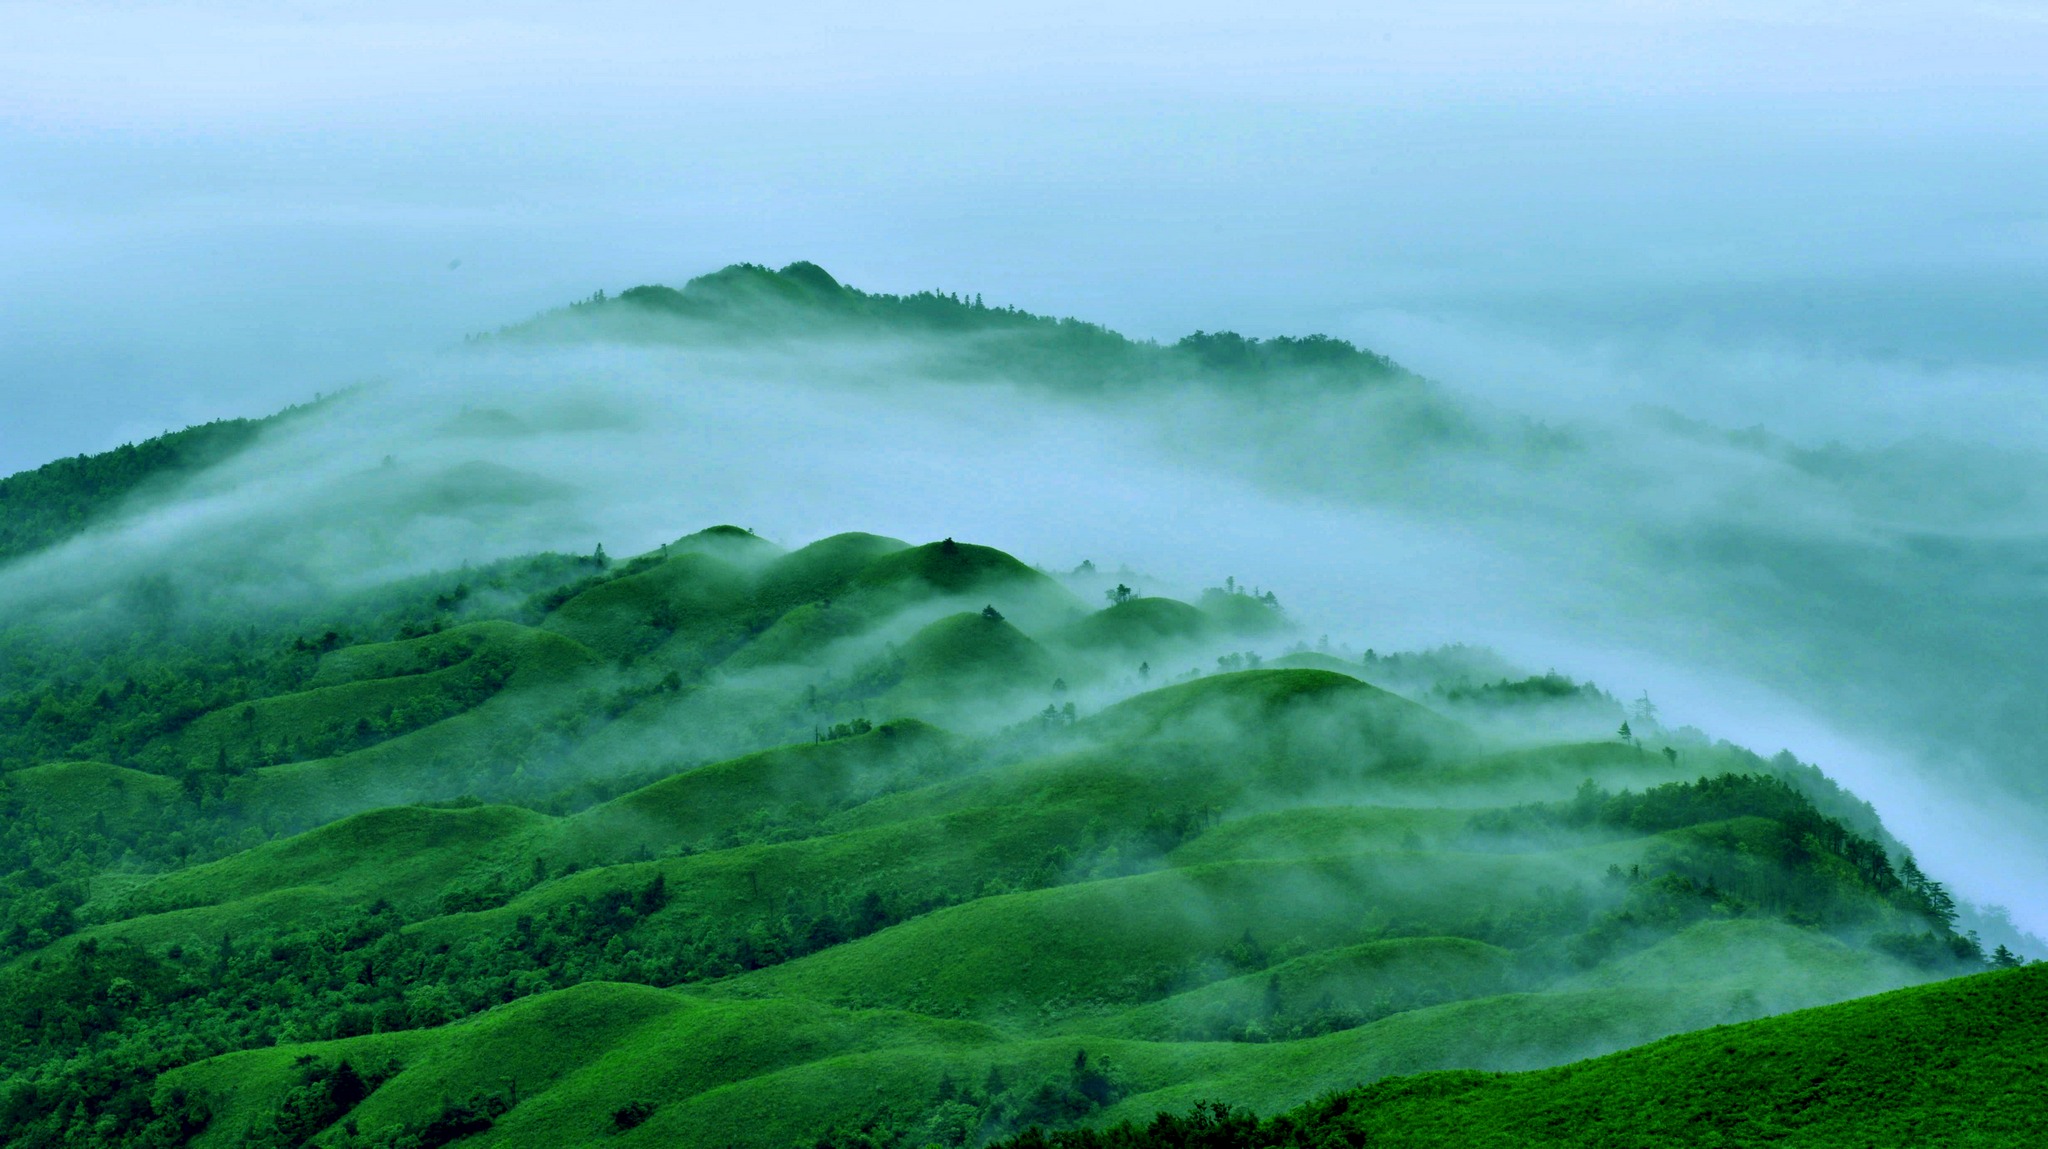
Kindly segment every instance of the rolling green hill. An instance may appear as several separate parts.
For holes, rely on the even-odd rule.
[[[2048,1125],[2048,1097],[2037,1084],[2048,1063],[2048,967],[2037,964],[1664,1039],[1644,1047],[1562,1067],[1515,1074],[1455,1072],[1398,1078],[1332,1095],[1268,1121],[1214,1106],[1109,1130],[1025,1136],[1004,1144],[1010,1149],[1157,1149],[1193,1145],[1232,1149],[1333,1144],[1410,1147],[1749,1146],[2016,1146],[2034,1144]]]
[[[1855,869],[1864,843],[1776,779],[1678,782],[1670,759],[1625,748],[1482,757],[1453,723],[1347,676],[1314,670],[1261,670],[1204,678],[1138,696],[1072,724],[1035,721],[977,740],[906,722],[684,770],[566,816],[507,805],[383,809],[134,884],[91,905],[91,924],[0,969],[17,1006],[0,1024],[15,1042],[54,1048],[120,999],[151,1008],[165,1030],[216,1035],[103,1104],[127,1105],[133,1137],[175,1128],[205,1144],[607,1143],[777,1145],[857,1134],[881,1145],[999,1136],[1033,1125],[1097,1125],[1211,1098],[1272,1110],[1369,1078],[1441,1068],[1526,1069],[1709,1025],[1910,984],[1961,966],[1883,940],[1926,925],[1918,894]],[[1643,790],[1560,787],[1550,804],[1488,808],[1431,802],[1472,792],[1474,775],[1546,770],[1560,760]],[[1782,818],[1838,868],[1778,863],[1767,879],[1752,864]],[[420,665],[416,655],[371,649],[337,662],[333,677]],[[220,1033],[221,1011],[261,986],[298,988]],[[69,1061],[23,1077],[27,1097],[74,1080]],[[81,1049],[94,1063],[117,1062],[132,1045]],[[948,625],[1012,629],[975,613]]]
[[[787,550],[738,527],[717,525],[635,556],[534,555],[213,618],[204,603],[105,634],[78,635],[32,611],[0,621],[0,1144],[418,1149],[448,1145],[980,1146],[1044,1129],[1099,1131],[1212,1102],[1294,1115],[1267,1127],[1208,1108],[1197,1118],[1250,1145],[1327,1129],[1361,1144],[1528,1143],[1606,1128],[1607,1145],[1701,1129],[1824,1139],[1886,1088],[1950,1122],[1959,1112],[1901,1075],[1945,1072],[1991,1116],[1969,1127],[1989,1139],[2031,1113],[1997,1091],[2033,1065],[2011,1034],[2038,1022],[2034,971],[1947,982],[2019,959],[1970,935],[1955,900],[1859,802],[1813,767],[1639,722],[1628,738],[1561,734],[1560,705],[1603,719],[1612,698],[1556,674],[1532,678],[1468,649],[1357,658],[1300,644],[1277,597],[1227,584],[1187,600],[1102,590],[984,545],[846,533]],[[741,340],[914,326],[962,336],[941,357],[999,356],[1054,386],[1104,389],[1164,371],[1201,386],[1412,386],[1396,367],[1337,342],[1200,335],[1167,348],[943,296],[871,297],[799,265],[730,269],[676,292],[645,288],[537,321],[509,341],[591,331],[654,341],[708,323]],[[514,416],[480,412],[451,434],[524,434]],[[1889,1024],[1909,1036],[1889,1060],[1852,1057]],[[1920,1137],[1935,1127],[1880,1113],[1873,1138]],[[1960,1026],[1951,1065],[1928,1046],[1937,1024]],[[1843,1012],[1769,1016],[1855,999]],[[1065,371],[1086,345],[1099,371]]]
[[[1220,592],[1202,605],[1139,597],[1092,613],[1052,578],[990,547],[841,535],[786,553],[737,528],[715,528],[623,562],[580,561],[556,587],[489,606],[436,590],[445,619],[375,635],[281,640],[271,688],[164,723],[117,762],[54,761],[5,774],[8,947],[0,973],[0,1124],[13,1144],[258,1145],[975,1144],[1033,1127],[1097,1127],[1211,1099],[1273,1111],[1378,1077],[1440,1069],[1520,1070],[1981,968],[1989,959],[1953,926],[1952,902],[1857,805],[1810,768],[1723,747],[1655,753],[1624,742],[1517,745],[1364,681],[1367,666],[1304,653],[1150,688],[1129,664],[1154,649],[1246,665],[1244,612],[1277,617],[1264,599]],[[248,633],[225,657],[251,659]]]

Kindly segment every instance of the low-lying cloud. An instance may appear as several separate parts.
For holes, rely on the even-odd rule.
[[[1649,691],[1672,726],[1688,722],[1766,753],[1786,746],[1875,800],[1895,831],[1970,898],[2011,904],[2024,926],[2048,928],[2048,906],[2024,878],[2048,863],[2037,847],[2048,813],[2031,700],[2048,681],[2038,620],[2041,458],[2016,447],[1993,453],[1930,440],[1876,449],[1820,446],[1657,415],[1563,418],[1428,388],[1242,395],[1178,385],[1097,401],[1051,398],[1026,382],[931,380],[920,344],[796,342],[752,349],[591,345],[484,349],[439,357],[282,424],[254,449],[197,480],[177,498],[0,572],[0,602],[56,617],[115,618],[136,578],[168,579],[192,611],[283,601],[534,550],[633,554],[715,522],[732,522],[792,547],[843,530],[987,542],[1051,569],[1128,566],[1187,598],[1227,577],[1273,590],[1307,634],[1380,650],[1455,641],[1490,643],[1524,666],[1594,678],[1619,698]]]

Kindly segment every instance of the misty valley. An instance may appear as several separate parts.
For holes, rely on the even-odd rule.
[[[216,422],[0,481],[0,1145],[34,1147],[802,1146],[806,1148],[2026,1144],[2043,1127],[2048,945],[1919,856],[1827,763],[1665,719],[1651,696],[1469,643],[1396,650],[1309,586],[1251,569],[1178,577],[1226,517],[1257,518],[1275,572],[1315,572],[1315,500],[1356,500],[1450,523],[1584,520],[1604,562],[1749,634],[1785,634],[1782,674],[1838,636],[1872,677],[1840,688],[1845,713],[1969,720],[1947,706],[1977,681],[1937,682],[1895,706],[1883,684],[1921,679],[1927,650],[1865,623],[1960,559],[1923,553],[1876,587],[1849,532],[1815,544],[1781,598],[1708,588],[1700,570],[1750,568],[1778,526],[1730,516],[1678,577],[1670,521],[1617,511],[1650,459],[1712,451],[1733,485],[1774,466],[1876,518],[1941,517],[1894,481],[1927,460],[1823,453],[1663,420],[1655,447],[1488,411],[1344,340],[1202,333],[1165,345],[948,293],[870,295],[804,262],[594,297],[472,340],[432,368],[258,418]],[[959,476],[986,465],[1055,490],[1071,517],[945,503]],[[959,527],[921,540],[879,534],[910,496],[945,507]],[[1507,581],[1556,578],[1594,550],[1541,538]],[[2032,631],[1960,622],[1942,650],[1998,653]],[[803,536],[737,525],[769,503],[810,500]],[[1560,459],[1614,481],[1613,501],[1589,501]],[[1109,538],[1100,509],[1129,504],[1142,531]],[[2014,729],[1981,721],[1970,745],[1991,754]],[[1964,774],[1989,792],[2024,796],[2031,782]],[[1102,466],[1053,451],[1083,437]],[[1816,596],[1842,607],[1795,630]]]

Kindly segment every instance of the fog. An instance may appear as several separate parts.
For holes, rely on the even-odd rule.
[[[2043,931],[2048,907],[2026,879],[2048,867],[2048,790],[2038,744],[2044,396],[2048,396],[2048,162],[2039,149],[2048,22],[2010,5],[1512,6],[1232,9],[1087,5],[989,17],[938,6],[798,7],[715,18],[613,4],[558,17],[535,6],[8,5],[0,13],[0,472],[218,416],[258,414],[352,384],[369,385],[131,528],[14,569],[0,594],[231,553],[223,594],[362,580],[536,548],[638,550],[722,520],[795,545],[842,530],[987,542],[1052,569],[1126,564],[1187,595],[1230,575],[1274,589],[1308,632],[1381,649],[1482,641],[1535,671],[1553,666],[1765,753],[1786,746],[1864,794],[1937,873]],[[680,280],[740,260],[812,260],[868,290],[947,288],[1167,340],[1198,328],[1344,335],[1431,377],[1483,434],[1477,445],[1378,440],[1384,409],[1056,403],[999,381],[966,389],[916,381],[911,347],[737,353],[607,348],[477,357],[448,350],[461,338],[604,288]],[[477,461],[508,468],[483,502],[419,512],[419,490]],[[482,440],[449,422],[478,407],[507,409],[537,431]],[[1568,437],[1556,458],[1526,453],[1530,420]]]

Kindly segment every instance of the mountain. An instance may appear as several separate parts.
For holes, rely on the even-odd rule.
[[[1469,1102],[1487,1133],[1592,1105],[1565,1064],[1610,1053],[1661,1092],[1732,1026],[1796,1046],[1806,1009],[1908,987],[1926,996],[1859,999],[1843,1017],[1893,1018],[1907,1001],[2029,1018],[2034,970],[1949,982],[2019,958],[1971,934],[1964,908],[1863,803],[1813,766],[1672,728],[1560,673],[1532,674],[1478,648],[1363,655],[1310,638],[1276,596],[1229,581],[1175,598],[1128,572],[1057,574],[965,537],[915,542],[856,530],[786,547],[736,525],[710,525],[630,557],[546,551],[412,570],[353,561],[384,550],[394,506],[450,531],[573,487],[495,458],[512,423],[473,409],[460,415],[462,450],[372,468],[336,462],[341,493],[298,514],[315,525],[226,563],[232,529],[181,550],[89,549],[79,562],[122,568],[67,581],[15,564],[0,635],[0,1142],[21,1146],[982,1145],[1033,1129],[1102,1129],[1214,1102],[1351,1128],[1328,1095],[1368,1098],[1437,1131]],[[595,300],[494,337],[509,346],[574,331],[630,340],[806,338],[819,331],[941,332],[928,354],[958,367],[990,354],[1044,366],[1052,388],[1424,389],[1381,359],[1331,341],[1186,341],[1168,348],[952,297],[867,295],[799,265],[729,269],[686,286]],[[1995,1082],[2005,1045],[1956,1043],[1954,1072]],[[293,556],[344,535],[342,577]],[[1105,348],[1092,376],[1059,359],[1070,340]],[[236,584],[226,573],[275,561],[278,575]],[[183,507],[167,481],[149,506]]]
[[[1068,392],[1101,395],[1188,384],[1228,388],[1331,387],[1344,389],[1418,383],[1414,376],[1385,357],[1329,336],[1250,338],[1231,332],[1195,332],[1168,346],[1134,340],[1093,323],[986,305],[978,298],[933,291],[904,295],[871,293],[842,284],[817,264],[798,261],[779,270],[742,263],[690,280],[680,289],[657,285],[636,286],[611,297],[603,294],[503,330],[488,339],[517,345],[571,339],[744,344],[790,339],[845,338],[918,341],[941,376],[971,377],[999,364],[1006,373]]]
[[[1272,1110],[1371,1078],[1443,1067],[1522,1069],[1980,967],[1986,959],[1951,928],[1945,893],[1812,768],[1714,745],[1520,744],[1368,683],[1369,664],[1304,653],[1279,660],[1317,667],[1173,672],[1203,635],[1232,638],[1227,612],[1137,598],[1091,613],[1057,581],[994,549],[946,540],[918,548],[857,533],[784,552],[736,528],[715,528],[630,560],[527,560],[567,581],[519,599],[430,581],[377,634],[243,635],[219,654],[187,649],[181,674],[215,683],[178,713],[139,722],[113,694],[150,699],[152,670],[110,653],[46,690],[14,752],[53,760],[4,775],[9,864],[5,1034],[11,1142],[60,1144],[93,1127],[110,1143],[277,1144],[786,1144],[798,1138],[918,1145],[1148,1114],[1210,1098]]]

